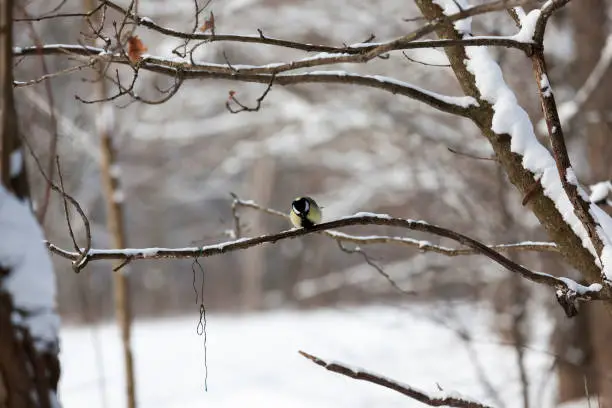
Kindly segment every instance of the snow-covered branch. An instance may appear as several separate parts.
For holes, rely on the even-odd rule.
[[[443,95],[420,88],[409,83],[392,78],[378,75],[363,75],[342,71],[317,71],[295,74],[288,74],[276,75],[279,64],[270,64],[263,66],[244,66],[225,64],[218,64],[192,63],[183,59],[168,59],[149,56],[144,56],[134,65],[124,54],[105,54],[105,50],[101,48],[58,44],[45,46],[41,49],[36,47],[14,48],[14,56],[36,55],[41,53],[47,55],[68,53],[74,55],[99,58],[103,61],[132,66],[135,70],[137,75],[138,70],[145,70],[177,78],[181,81],[185,79],[221,79],[269,84],[274,76],[274,84],[281,85],[291,85],[303,83],[333,83],[358,85],[380,89],[396,94],[404,95],[427,104],[442,111],[464,116],[469,116],[470,108],[476,104],[475,100],[468,96],[460,96],[456,97]],[[314,65],[317,59],[306,59],[306,63]],[[331,58],[343,59],[342,55]]]
[[[578,184],[567,156],[558,119],[549,122],[551,132],[556,132],[553,136],[555,157],[537,140],[529,117],[519,104],[513,92],[504,80],[499,66],[484,47],[451,47],[446,49],[451,65],[467,94],[478,99],[479,108],[473,108],[475,122],[490,142],[500,163],[513,183],[525,194],[531,194],[528,202],[534,213],[559,246],[561,252],[571,264],[583,272],[586,279],[603,283],[612,273],[612,244],[608,236],[612,234],[612,219],[595,205],[589,205],[586,196]],[[538,86],[546,104],[543,109],[552,115],[556,115],[556,109],[548,81],[545,75],[545,66],[539,58],[543,49],[541,41],[547,20],[554,11],[565,4],[568,0],[550,0],[541,8],[520,16],[522,36],[534,42],[534,68],[541,73],[538,79]],[[428,19],[433,20],[449,16],[469,6],[455,0],[420,0],[416,2]],[[471,22],[467,19],[443,26],[437,33],[445,38],[467,39],[471,37]]]
[[[88,261],[103,260],[123,260],[127,262],[139,259],[184,258],[208,257],[246,249],[266,243],[275,243],[281,240],[294,238],[309,234],[343,227],[359,225],[383,225],[430,233],[439,236],[451,239],[464,245],[489,258],[510,271],[518,274],[522,277],[533,282],[549,286],[556,289],[557,297],[567,314],[572,317],[577,311],[577,301],[582,300],[610,300],[609,291],[602,291],[602,285],[596,284],[586,287],[566,278],[559,278],[548,274],[532,271],[523,266],[518,264],[482,243],[457,232],[418,220],[395,218],[385,214],[363,213],[358,213],[354,215],[319,224],[307,229],[302,228],[288,230],[272,234],[268,234],[250,238],[241,238],[212,245],[197,247],[175,248],[114,249],[92,249],[83,253],[67,251],[47,242],[48,249],[55,254],[74,261],[78,261],[85,265]]]
[[[433,252],[451,257],[458,256],[479,254],[478,251],[472,248],[453,248],[434,244],[425,240],[419,240],[407,237],[374,235],[370,236],[358,236],[331,230],[327,230],[322,233],[335,240],[345,242],[350,242],[359,245],[386,244],[398,244],[416,248],[420,251],[425,252]],[[559,252],[555,243],[547,242],[526,241],[524,242],[502,244],[493,244],[487,245],[489,248],[499,252],[522,251],[547,252]],[[272,215],[284,218],[288,218],[287,214],[280,211],[262,206],[251,200],[243,200],[234,195],[232,206],[237,227],[240,222],[239,216],[236,210],[239,207],[251,208]],[[240,238],[240,234],[235,230],[235,235]]]
[[[610,238],[612,234],[612,221],[609,216],[598,208],[596,204],[592,204],[590,199],[579,184],[571,164],[553,91],[548,78],[543,43],[544,34],[547,22],[552,13],[567,4],[570,0],[550,0],[541,10],[535,27],[534,38],[536,46],[531,57],[539,91],[539,96],[551,143],[554,160],[559,176],[559,180],[565,194],[570,203],[573,214],[579,221],[586,232],[590,245],[585,243],[586,237],[582,236],[583,245],[587,246],[593,253],[602,269],[602,279],[607,280],[612,280],[612,242]]]
[[[430,392],[424,391],[409,385],[401,383],[386,377],[361,368],[353,367],[340,362],[325,360],[303,351],[299,351],[300,354],[314,363],[328,370],[351,378],[368,382],[388,388],[407,396],[429,406],[444,406],[464,408],[492,408],[488,405],[484,404],[455,392],[446,392],[441,390]]]

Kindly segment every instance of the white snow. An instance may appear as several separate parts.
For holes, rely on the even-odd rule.
[[[10,154],[9,173],[10,177],[15,177],[21,173],[23,166],[23,158],[22,149],[17,149]]]
[[[608,181],[603,181],[589,186],[591,193],[589,199],[592,202],[597,202],[606,199],[612,191],[612,182]]]
[[[462,345],[452,327],[465,327],[474,337],[474,349],[487,377],[498,391],[507,408],[521,407],[520,380],[515,361],[515,351],[488,328],[494,317],[479,305],[452,304],[425,307],[419,306],[338,308],[304,312],[282,311],[236,315],[209,313],[207,323],[208,392],[204,391],[204,361],[203,338],[196,335],[198,316],[196,304],[192,316],[150,321],[137,321],[133,330],[137,399],[142,407],[186,408],[208,406],[218,408],[252,407],[325,408],[383,407],[394,408],[423,406],[417,402],[385,388],[355,380],[330,372],[299,355],[298,350],[369,370],[415,388],[435,393],[439,382],[450,395],[468,395],[477,400],[491,403],[480,382],[471,356]],[[95,329],[84,327],[69,327],[62,330],[62,340],[60,394],[65,408],[125,407],[120,337],[115,324],[106,324]],[[526,363],[532,384],[533,402],[542,390],[545,396],[542,408],[554,407],[551,398],[554,382],[542,382],[550,376],[548,368],[553,359],[547,348],[549,325],[543,315],[539,313],[534,342],[525,348]],[[100,346],[102,364],[96,364],[93,340]],[[446,321],[448,311],[457,314],[459,322]],[[105,388],[100,388],[100,380],[104,380]]]
[[[552,96],[552,90],[548,78],[546,74],[543,74],[541,79],[540,82],[540,88],[544,97],[548,98]]]
[[[582,285],[573,280],[566,277],[559,277],[559,279],[565,283],[569,289],[575,292],[580,295],[591,292],[598,292],[602,289],[602,285],[598,283],[594,283],[588,286]]]
[[[9,293],[12,297],[15,308],[25,313],[14,312],[13,321],[26,326],[35,340],[36,347],[42,350],[48,347],[55,347],[60,320],[55,311],[56,284],[54,271],[48,251],[43,244],[43,234],[28,205],[20,201],[0,185],[0,237],[0,266],[10,271],[9,275],[2,281],[0,289]]]
[[[406,82],[390,77],[383,76],[379,75],[368,75],[365,77],[370,77],[375,79],[381,82],[390,83],[400,86],[413,89],[419,92],[438,99],[450,104],[454,104],[461,107],[466,108],[472,106],[478,106],[478,102],[473,97],[469,96],[449,96],[440,94],[418,87]]]
[[[602,225],[599,235],[604,244],[611,247],[604,250],[607,255],[599,257],[594,248],[587,231],[574,212],[573,206],[564,190],[553,158],[549,152],[536,138],[532,124],[527,114],[518,103],[513,92],[504,81],[500,67],[491,57],[486,47],[466,47],[466,67],[474,75],[481,97],[493,105],[494,113],[492,120],[492,130],[499,134],[509,134],[511,138],[511,151],[523,156],[523,166],[532,172],[536,180],[540,180],[545,195],[552,200],[565,221],[582,241],[582,245],[591,252],[597,264],[602,267],[603,274],[612,280],[612,244],[607,236],[612,234],[612,229],[603,225],[612,225],[612,221],[606,213],[600,212],[595,216],[595,206],[591,205],[591,213],[596,221]],[[464,1],[450,0],[435,0],[436,4],[441,5],[446,15],[459,12],[459,6],[467,7]],[[466,38],[470,38],[470,19],[455,22],[455,26]],[[523,19],[530,21],[532,12],[535,16],[540,11],[534,10]],[[586,196],[577,183],[581,195]],[[604,265],[598,262],[600,257]]]
[[[520,31],[515,35],[510,38],[520,42],[529,43],[533,43],[533,38],[537,21],[541,13],[539,9],[534,9],[526,15],[524,13],[518,14],[520,19],[521,27]]]
[[[391,216],[387,214],[383,214],[368,212],[360,212],[356,213],[352,216],[346,217],[344,218],[363,217],[372,217],[384,219],[389,219],[392,217]]]

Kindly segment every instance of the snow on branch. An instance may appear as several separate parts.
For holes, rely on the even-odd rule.
[[[184,258],[208,257],[246,249],[266,243],[275,243],[281,240],[295,238],[309,234],[347,226],[364,225],[383,225],[430,233],[439,236],[451,239],[464,245],[489,258],[510,271],[518,274],[524,278],[533,282],[549,286],[555,289],[557,298],[568,316],[573,316],[577,313],[578,301],[595,300],[607,300],[611,298],[608,292],[601,291],[601,285],[585,287],[573,281],[570,285],[567,278],[560,278],[547,274],[532,271],[523,266],[518,264],[482,243],[457,232],[418,220],[395,218],[385,214],[363,213],[358,213],[354,215],[319,224],[307,229],[302,228],[283,231],[250,238],[240,238],[230,241],[198,247],[174,248],[110,249],[91,249],[87,251],[70,252],[47,242],[47,247],[55,254],[71,260],[80,262],[84,266],[90,261],[101,260],[124,260],[124,264],[139,259]]]
[[[337,361],[327,361],[303,351],[298,351],[301,355],[316,364],[328,370],[351,378],[376,384],[400,393],[429,406],[444,406],[464,408],[491,408],[491,406],[484,404],[455,392],[447,392],[440,390],[433,392],[427,392],[406,384],[401,383],[386,377],[361,368],[353,367]]]
[[[599,205],[605,204],[612,205],[610,198],[612,191],[612,181],[606,180],[594,184],[590,186],[591,192],[589,198],[592,203]]]
[[[554,95],[548,79],[544,54],[543,39],[547,21],[554,12],[567,4],[570,0],[550,0],[542,8],[535,27],[534,38],[537,44],[531,57],[536,78],[539,84],[539,94],[542,108],[552,146],[553,155],[562,188],[571,204],[573,215],[582,225],[582,229],[575,225],[574,230],[586,230],[586,236],[582,234],[583,246],[588,238],[592,247],[588,246],[597,259],[597,265],[602,268],[602,280],[612,281],[612,219],[595,204],[592,204],[590,199],[578,182],[570,161],[565,142],[561,122]],[[561,196],[561,200],[565,201],[565,197]],[[570,224],[573,220],[567,220]]]
[[[331,230],[327,230],[322,233],[334,240],[353,243],[359,245],[386,244],[398,244],[416,248],[423,252],[433,252],[451,257],[458,256],[480,254],[477,250],[470,248],[454,248],[437,245],[425,240],[419,240],[407,237],[374,235],[370,236],[358,236]],[[550,252],[558,252],[557,244],[550,242],[525,241],[521,242],[504,244],[491,244],[486,246],[492,249],[500,252],[521,251]],[[240,220],[237,211],[237,207],[242,207],[251,208],[272,215],[284,218],[288,218],[287,214],[283,212],[262,206],[251,200],[243,200],[232,194],[233,200],[232,207],[235,223],[234,237],[240,237]]]
[[[522,167],[533,174],[535,182],[540,184],[546,197],[552,200],[559,214],[588,251],[592,254],[596,265],[600,267],[603,280],[612,280],[612,242],[609,237],[612,236],[612,219],[598,207],[589,203],[588,197],[579,185],[570,163],[552,91],[546,73],[542,43],[546,22],[553,12],[566,4],[569,0],[548,0],[541,9],[535,9],[520,19],[522,25],[530,29],[521,36],[534,39],[534,48],[531,57],[536,74],[542,105],[548,126],[553,149],[554,158],[549,152],[536,138],[532,124],[527,114],[518,103],[513,92],[505,82],[499,66],[484,47],[465,47],[465,53],[468,58],[464,62],[466,68],[474,77],[479,99],[491,105],[493,111],[490,128],[497,135],[507,134],[511,137],[511,151],[522,156]],[[468,6],[456,0],[434,0],[433,3],[439,5],[444,15],[450,16]],[[454,29],[460,38],[471,38],[471,22],[467,19],[455,22]]]
[[[315,66],[320,58],[312,58],[303,60],[304,64],[294,62],[286,64],[270,64],[262,66],[254,66],[223,64],[192,63],[183,59],[174,59],[149,56],[145,55],[135,64],[123,53],[107,54],[104,49],[94,47],[57,44],[58,45],[47,45],[41,48],[34,47],[14,48],[13,56],[38,55],[42,54],[49,55],[66,53],[100,59],[104,61],[131,66],[135,71],[134,81],[140,69],[175,77],[181,82],[185,79],[201,78],[200,79],[212,78],[269,84],[274,77],[274,84],[283,85],[290,85],[302,83],[329,83],[352,84],[381,89],[396,94],[404,95],[427,104],[442,111],[462,116],[469,116],[470,108],[477,104],[474,98],[467,96],[448,96],[429,91],[400,80],[388,77],[376,75],[361,75],[344,71],[316,71],[297,74],[276,75],[294,64],[292,70],[296,67]],[[332,59],[342,63],[346,56],[341,55],[322,59],[326,64],[330,64]],[[124,88],[120,94],[126,93]]]

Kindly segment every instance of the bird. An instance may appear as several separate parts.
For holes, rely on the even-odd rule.
[[[290,216],[291,223],[296,227],[311,228],[322,221],[322,213],[321,209],[314,199],[305,195],[304,197],[299,197],[292,201]]]

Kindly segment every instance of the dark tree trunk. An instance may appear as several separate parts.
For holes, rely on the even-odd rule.
[[[0,408],[51,407],[55,399],[59,374],[59,363],[56,348],[42,349],[35,347],[35,341],[26,327],[15,324],[15,315],[21,313],[16,310],[10,291],[0,290]],[[12,18],[13,2],[9,0],[0,0],[0,158],[0,167],[1,183],[10,193],[23,200],[29,199],[29,191],[23,153],[19,135],[13,92],[12,59]],[[4,280],[14,271],[0,268],[0,289]],[[1,239],[6,238],[0,230]]]

